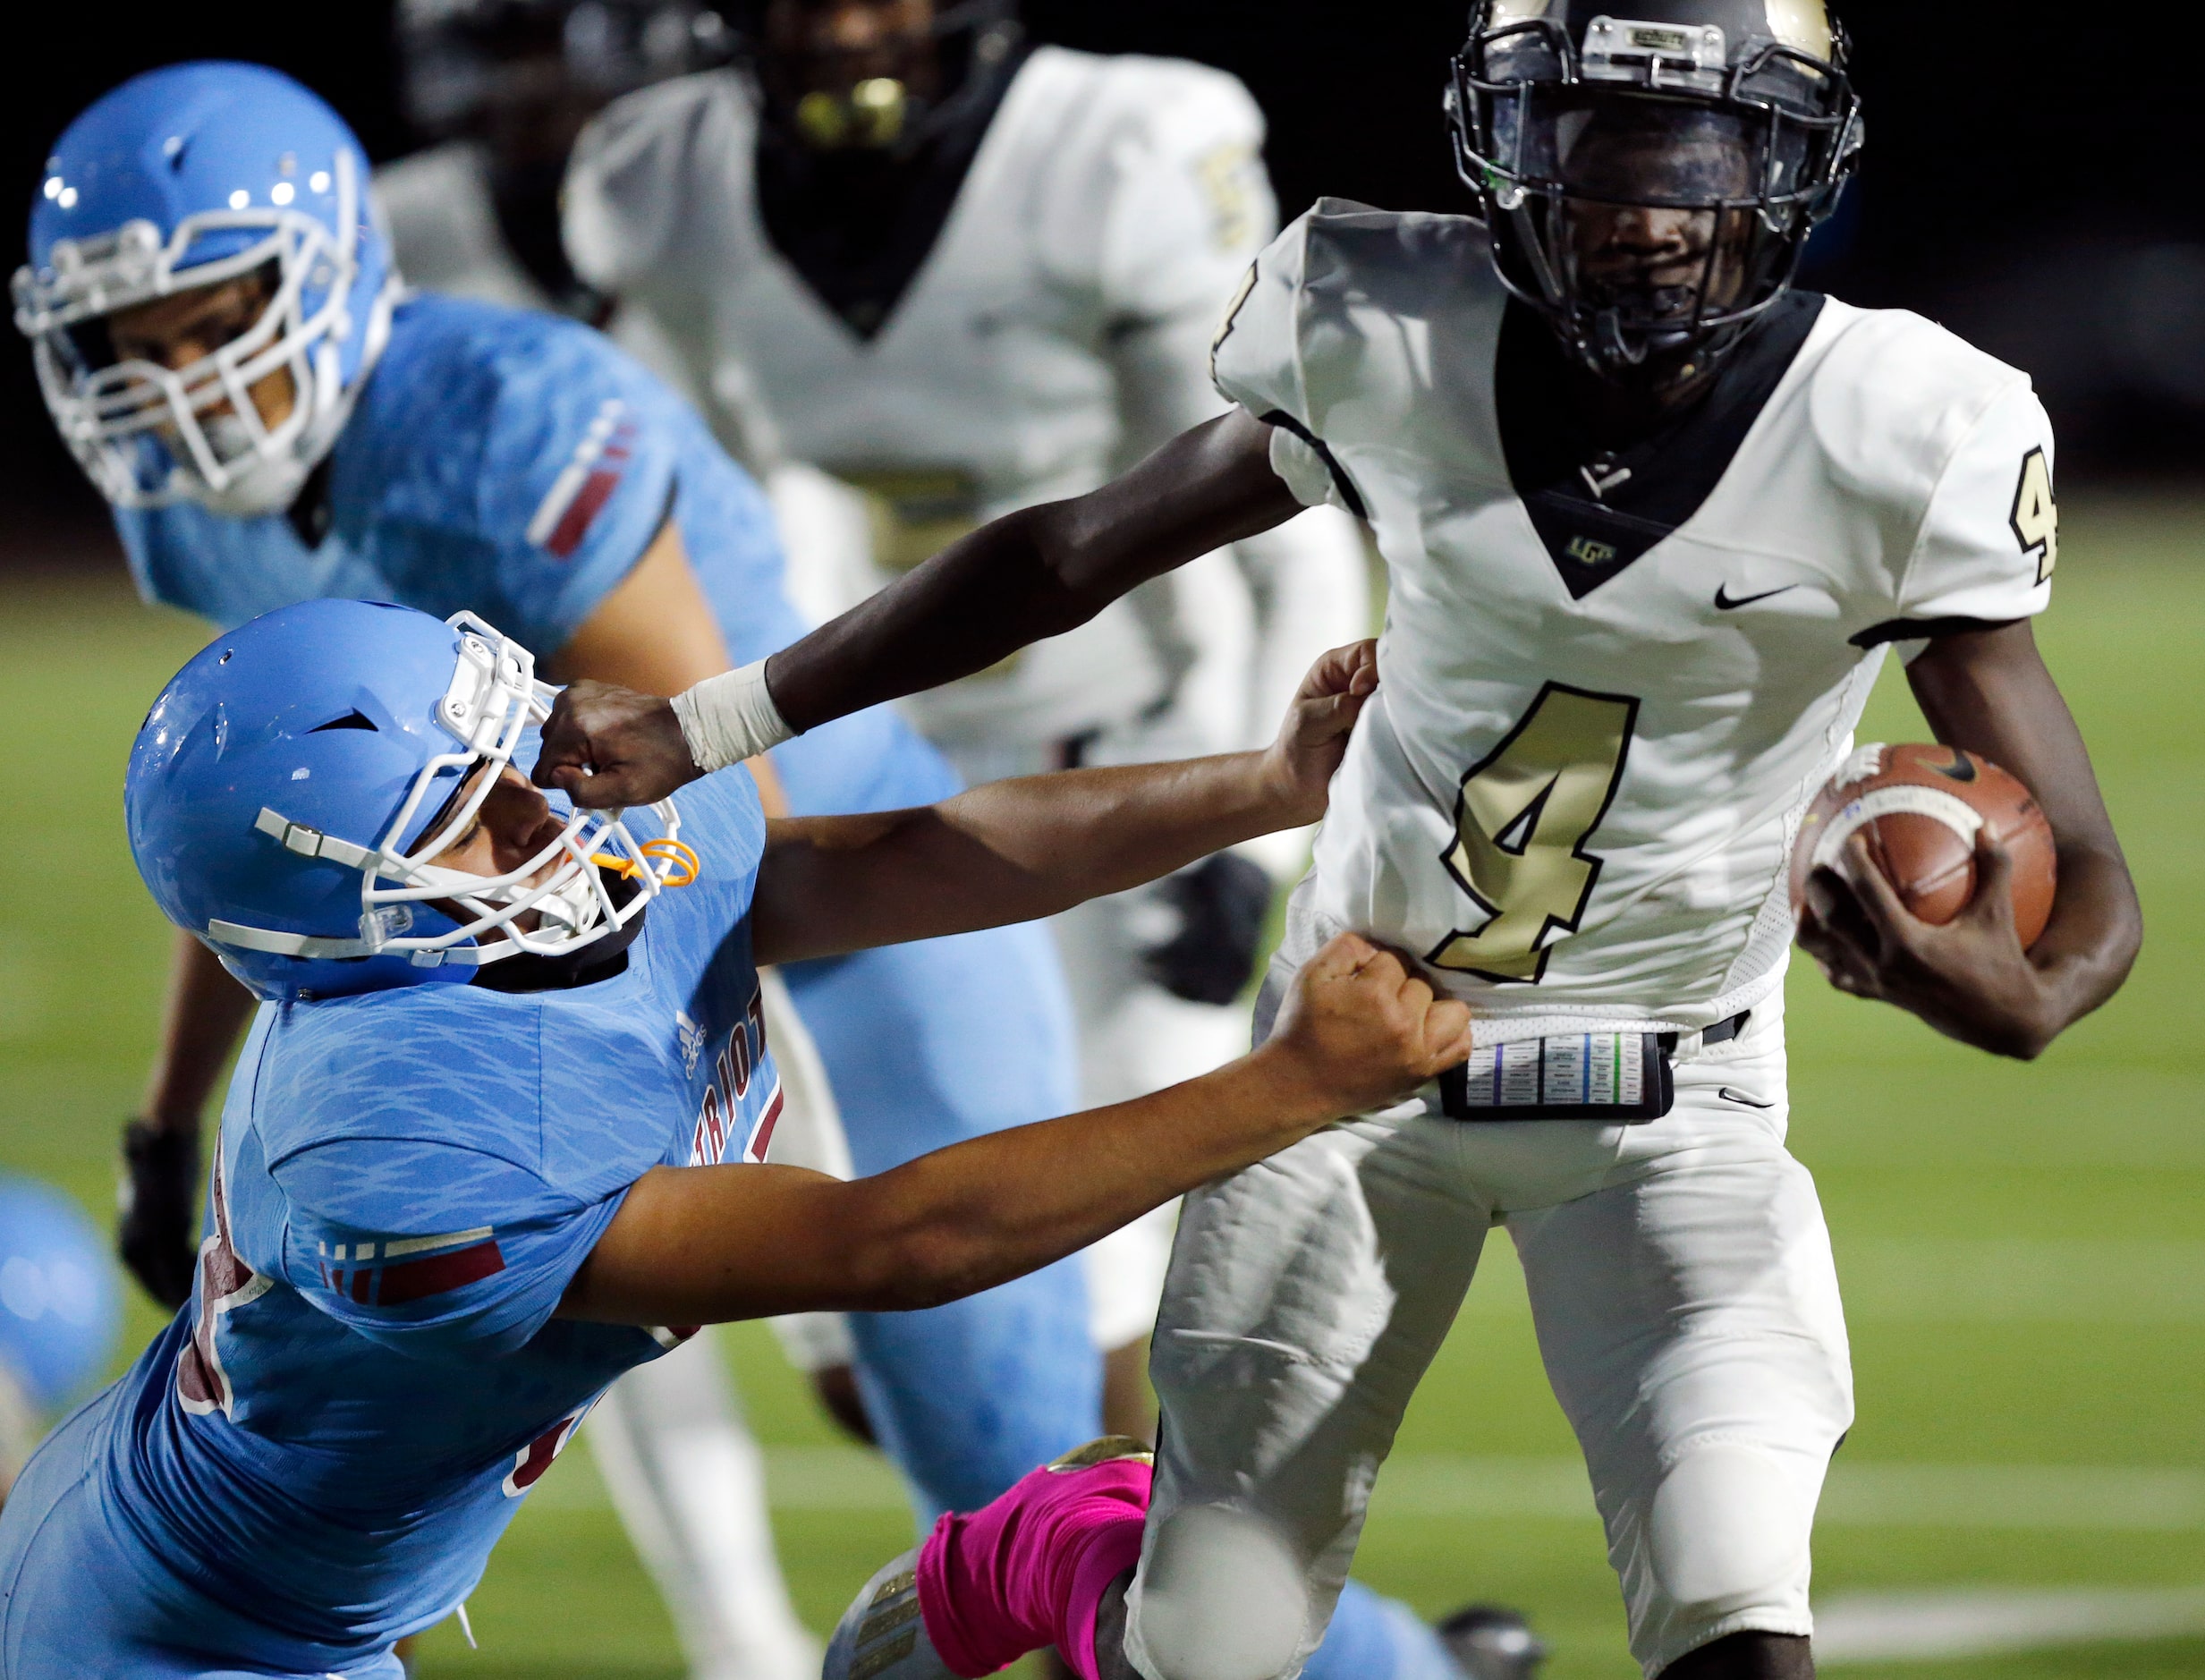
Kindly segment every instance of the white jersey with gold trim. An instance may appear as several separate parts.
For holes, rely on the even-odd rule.
[[[1302,957],[1340,928],[1364,929],[1412,948],[1479,1012],[1484,1041],[1575,1031],[1601,1018],[1691,1032],[1748,1009],[1780,984],[1792,934],[1784,868],[1802,809],[1844,755],[1887,644],[2042,611],[2056,551],[2049,425],[2025,378],[1913,314],[1800,298],[1820,310],[1697,511],[1594,587],[1569,568],[1614,566],[1615,546],[1590,537],[1543,537],[1512,478],[1495,388],[1507,297],[1490,267],[1483,227],[1463,217],[1389,214],[1327,199],[1264,251],[1216,352],[1219,390],[1273,426],[1273,463],[1302,500],[1367,509],[1391,576],[1378,692],[1352,742],[1289,932],[1289,955]],[[1615,481],[1588,462],[1587,486]]]
[[[742,75],[721,72],[670,81],[618,101],[583,134],[566,185],[566,238],[577,273],[659,327],[706,395],[716,428],[771,482],[779,459],[823,469],[863,498],[854,580],[821,582],[850,543],[804,539],[835,522],[791,521],[798,593],[821,609],[858,599],[985,520],[1039,502],[1087,492],[1172,435],[1223,411],[1203,374],[1205,352],[1234,287],[1276,221],[1261,162],[1262,117],[1236,79],[1190,63],[1042,47],[1012,78],[932,250],[877,335],[862,338],[815,294],[769,241],[756,201],[756,95]],[[1031,767],[1021,756],[1100,731],[1087,756],[1102,762],[1229,749],[1269,732],[1301,673],[1323,648],[1363,632],[1362,559],[1351,522],[1330,514],[1196,564],[1111,607],[1090,624],[911,704],[913,719],[970,770],[997,774]]]

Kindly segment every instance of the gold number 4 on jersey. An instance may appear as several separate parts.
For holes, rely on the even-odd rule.
[[[2056,568],[2057,549],[2057,513],[2049,466],[2041,446],[2030,449],[2023,458],[2009,523],[2025,554],[2034,554],[2038,562],[2037,583],[2042,584]]]
[[[1458,841],[1443,860],[1450,874],[1487,917],[1477,928],[1454,932],[1428,955],[1432,964],[1497,980],[1538,982],[1548,959],[1548,938],[1555,929],[1575,930],[1590,896],[1602,862],[1583,849],[1607,810],[1620,780],[1640,702],[1629,697],[1590,692],[1550,682],[1502,742],[1463,777],[1455,816]]]

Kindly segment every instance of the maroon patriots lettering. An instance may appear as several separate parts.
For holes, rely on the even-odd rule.
[[[766,1056],[766,1037],[761,995],[754,991],[742,1018],[730,1031],[727,1039],[713,1060],[711,1081],[704,1095],[693,1131],[689,1166],[719,1165],[732,1146],[741,1145],[743,1158],[761,1162],[784,1107],[784,1098],[777,1083],[768,1096],[760,1116],[746,1141],[734,1135],[741,1119],[737,1105],[745,1099]]]

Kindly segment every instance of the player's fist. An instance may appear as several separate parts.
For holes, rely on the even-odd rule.
[[[120,1192],[117,1249],[127,1268],[156,1301],[172,1310],[182,1306],[191,1294],[197,1258],[195,1229],[200,1185],[199,1138],[196,1132],[174,1128],[157,1130],[139,1120],[126,1126],[123,1138],[124,1176]]]
[[[1367,640],[1329,650],[1314,664],[1295,694],[1280,732],[1267,753],[1267,772],[1302,824],[1317,821],[1324,816],[1330,779],[1340,765],[1357,717],[1378,685],[1377,643]]]
[[[1289,1065],[1323,1113],[1334,1118],[1387,1106],[1469,1057],[1471,1050],[1471,1015],[1466,1004],[1437,998],[1430,986],[1413,974],[1401,957],[1354,934],[1342,934],[1327,945],[1298,974],[1279,1026],[1265,1049]]]
[[[670,701],[612,684],[585,680],[568,686],[557,697],[542,731],[543,749],[531,776],[538,786],[563,791],[580,806],[601,809],[646,805],[665,798],[700,775]]]

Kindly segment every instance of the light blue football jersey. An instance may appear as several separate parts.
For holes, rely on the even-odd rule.
[[[806,628],[784,593],[784,559],[769,503],[683,400],[600,334],[559,317],[427,293],[411,296],[394,311],[390,339],[325,466],[328,530],[310,547],[286,517],[227,518],[191,504],[114,514],[140,593],[229,627],[286,604],[329,596],[394,601],[443,616],[471,609],[546,659],[556,652],[624,578],[670,515],[734,661],[748,664],[794,641]],[[891,712],[881,708],[810,731],[773,755],[798,814],[892,809],[945,798],[960,785],[944,759]]]
[[[468,1593],[519,1503],[612,1379],[690,1333],[552,1319],[560,1298],[635,1181],[649,1169],[761,1158],[782,1104],[764,1035],[749,919],[764,825],[751,778],[736,771],[703,779],[678,795],[683,836],[702,860],[699,881],[656,899],[619,974],[582,988],[511,995],[479,987],[428,986],[259,1010],[225,1105],[195,1300],[130,1374],[98,1470],[140,1540],[134,1570],[157,1565],[236,1618],[225,1653],[299,1672],[341,1667],[445,1615]],[[635,811],[639,838],[658,826]]]

